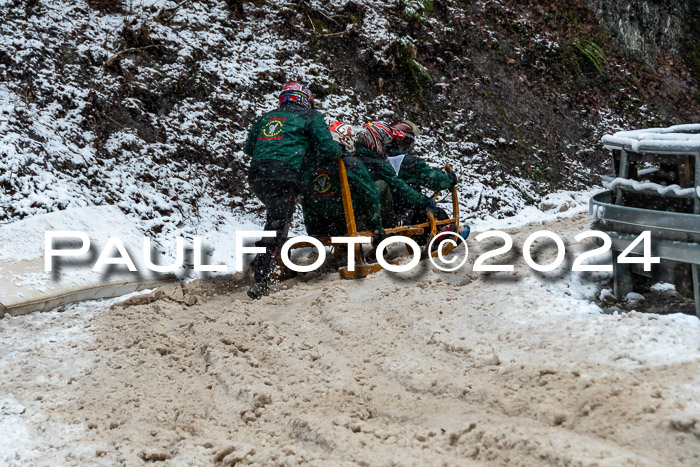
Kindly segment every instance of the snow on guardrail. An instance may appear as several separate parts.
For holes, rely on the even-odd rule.
[[[692,154],[700,154],[700,124],[687,124],[673,126],[666,128],[655,128],[617,132],[613,135],[603,135],[602,142],[606,147],[623,149],[635,152],[658,152]]]

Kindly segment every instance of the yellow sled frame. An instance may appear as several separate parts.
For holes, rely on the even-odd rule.
[[[399,235],[410,237],[424,234],[428,230],[432,238],[437,235],[439,226],[453,223],[459,229],[459,205],[456,185],[451,187],[452,201],[452,218],[440,221],[435,220],[433,213],[428,212],[428,222],[407,226],[385,229],[386,235]],[[364,236],[373,237],[374,233],[370,231],[358,231],[356,224],[351,196],[344,161],[339,159],[339,172],[341,188],[341,193],[347,229],[347,236],[352,237]],[[356,262],[354,271],[349,271],[346,266],[339,269],[340,277],[346,279],[364,277],[383,269],[379,263],[373,262],[368,262],[361,245],[354,245]],[[332,244],[331,237],[315,237],[325,246],[330,246],[334,248],[335,260],[338,260],[338,249],[342,245]],[[292,271],[287,271],[279,260],[277,265],[280,269],[279,278],[287,276]],[[442,256],[447,254],[455,247],[449,242],[445,242],[442,251]],[[293,249],[311,247],[310,243],[297,243],[290,248]],[[436,257],[441,253],[437,250],[429,253],[430,257]],[[453,172],[448,164],[445,168],[448,173]],[[428,253],[424,253],[422,259],[428,258]],[[432,198],[437,198],[437,192]],[[397,261],[387,261],[393,264]]]

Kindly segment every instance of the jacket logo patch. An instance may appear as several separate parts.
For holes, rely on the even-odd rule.
[[[313,182],[314,197],[321,197],[334,196],[336,192],[330,192],[332,185],[330,177],[330,171],[321,170],[317,170]]]
[[[272,120],[267,123],[263,129],[263,135],[269,138],[274,137],[281,133],[283,128],[283,124],[281,120]]]

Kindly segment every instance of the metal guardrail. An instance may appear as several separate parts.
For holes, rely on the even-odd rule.
[[[652,255],[671,260],[700,265],[700,223],[698,216],[690,214],[653,211],[611,204],[612,194],[609,190],[595,195],[591,199],[589,205],[589,212],[594,219],[593,228],[597,230],[605,231],[613,241],[612,250],[617,251],[623,251],[635,240],[640,233],[647,230],[652,232]],[[689,237],[683,240],[665,238],[667,232],[681,232]],[[633,252],[642,255],[641,243]]]
[[[601,219],[610,223],[618,223],[639,228],[639,233],[646,230],[655,230],[677,232],[688,235],[691,239],[698,235],[697,241],[700,242],[700,216],[692,214],[658,211],[612,204],[612,191],[606,191],[594,195],[589,202],[589,212],[594,220]],[[700,243],[696,243],[694,247],[700,251]]]
[[[619,159],[615,174],[603,177],[603,181],[610,190],[594,195],[589,202],[589,211],[594,220],[593,229],[604,231],[611,237],[613,251],[622,252],[644,231],[650,231],[652,240],[652,255],[668,260],[691,264],[696,313],[700,319],[700,123],[673,127],[619,132],[602,138],[604,147],[618,153]],[[686,171],[690,160],[694,168],[694,176],[690,187],[685,188],[635,180],[630,177],[631,159],[647,153],[665,157],[664,161],[673,164],[685,160]],[[623,205],[626,195],[631,193],[655,196],[661,199],[669,198],[693,200],[692,205],[694,214],[646,209]],[[620,298],[632,289],[631,273],[628,264],[619,264],[614,254],[613,269],[615,294]],[[641,169],[637,174],[646,176],[654,173],[657,169]],[[632,253],[641,254],[643,246],[639,245]]]
[[[648,210],[612,204],[612,191],[606,191],[594,195],[589,202],[589,212],[594,220],[591,229],[607,232],[612,241],[611,249],[615,252],[622,252],[644,231],[651,231],[651,255],[667,260],[691,264],[692,270],[696,314],[700,319],[700,215]],[[632,290],[629,265],[617,263],[618,254],[614,254],[614,291],[619,298]],[[632,250],[633,254],[643,255],[643,245],[639,244]]]
[[[673,261],[695,264],[700,264],[700,244],[695,244],[694,248],[691,244],[675,241],[653,239],[651,254],[654,256]],[[592,225],[592,229],[604,231],[609,235],[612,241],[612,251],[623,251],[633,242],[638,238],[638,234],[626,234],[608,230],[597,221]],[[632,251],[632,254],[643,255],[643,245],[638,243]]]

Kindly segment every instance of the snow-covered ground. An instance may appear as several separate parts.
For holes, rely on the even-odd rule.
[[[253,303],[246,298],[243,279],[182,283],[150,295],[134,296],[120,305],[102,302],[72,306],[63,311],[0,320],[0,374],[4,375],[0,421],[0,463],[15,465],[51,463],[57,465],[139,463],[143,460],[164,460],[172,464],[207,465],[213,462],[291,465],[307,462],[355,465],[471,463],[507,464],[696,465],[700,459],[700,321],[689,315],[604,314],[593,302],[604,274],[573,274],[562,269],[538,276],[514,255],[514,273],[473,273],[470,266],[451,274],[427,268],[402,277],[383,272],[359,281],[342,281],[334,274],[313,275],[282,284],[271,296]],[[517,247],[534,231],[548,228],[568,240],[588,227],[588,214],[580,213],[509,230]],[[470,240],[470,264],[488,247]]]

